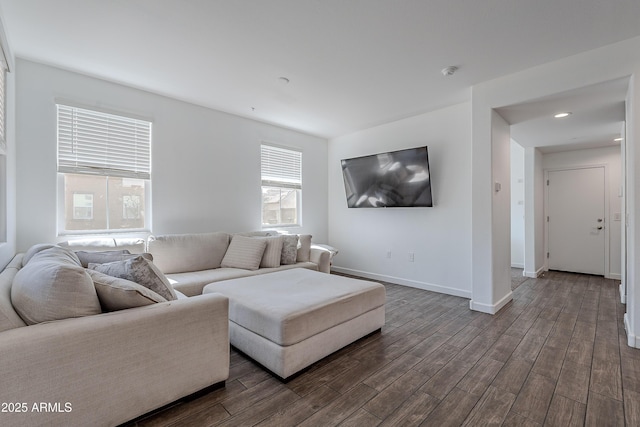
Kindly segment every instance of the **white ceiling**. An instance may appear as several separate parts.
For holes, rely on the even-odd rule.
[[[0,0],[0,10],[10,44],[16,56],[123,83],[208,107],[326,137],[332,137],[468,100],[472,85],[551,61],[640,35],[640,0],[627,0],[213,0]],[[439,70],[452,64],[460,68],[454,76],[443,77]],[[537,110],[550,106],[550,99],[532,103]],[[519,118],[517,112],[506,109],[503,114]],[[600,106],[584,112],[597,116]],[[291,82],[285,85],[278,77],[287,77]],[[550,137],[544,140],[566,142],[566,135],[556,141]],[[577,107],[572,120],[578,119]]]

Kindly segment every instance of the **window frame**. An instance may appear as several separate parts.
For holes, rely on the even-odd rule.
[[[55,99],[56,111],[56,124],[59,125],[58,106],[87,110],[93,113],[110,115],[126,119],[148,122],[149,127],[148,146],[148,178],[120,175],[116,173],[110,173],[109,169],[99,170],[101,169],[82,171],[83,170],[71,171],[66,168],[61,170],[58,164],[57,181],[57,232],[58,236],[77,235],[93,235],[135,233],[148,233],[151,229],[151,188],[152,184],[151,167],[152,160],[151,156],[152,134],[153,122],[149,118],[131,115],[126,113],[87,106],[64,100]],[[80,230],[67,229],[66,207],[67,197],[64,178],[68,175],[101,176],[107,178],[105,192],[108,199],[109,188],[109,178],[136,179],[144,182],[144,211],[141,215],[144,226],[136,228],[78,229]],[[107,227],[109,227],[109,220],[110,200],[107,199],[105,206],[107,221]],[[58,141],[57,161],[60,162],[60,146]],[[60,130],[57,126],[56,133],[56,139],[60,138]],[[83,191],[77,190],[69,193],[84,193]],[[95,199],[93,213],[95,218]],[[120,211],[124,211],[124,205]],[[83,221],[77,220],[69,219],[75,221]]]
[[[264,141],[260,145],[260,166],[261,188],[261,209],[260,213],[261,221],[261,227],[264,229],[302,227],[302,204],[303,152],[300,148],[284,146]],[[276,188],[296,191],[296,218],[295,223],[287,223],[267,224],[264,220],[264,192],[265,188]],[[264,158],[263,147],[267,147],[276,151],[294,154],[299,157],[299,178],[297,182],[293,182],[285,180],[279,181],[276,179],[267,179],[263,176],[264,170],[263,164]],[[279,201],[282,202],[282,197]]]

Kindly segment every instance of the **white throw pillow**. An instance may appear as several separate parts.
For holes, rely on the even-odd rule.
[[[143,306],[167,301],[164,297],[143,286],[128,280],[114,277],[89,269],[87,271],[93,281],[103,311],[108,312]]]
[[[297,253],[297,262],[306,262],[310,261],[310,251],[312,235],[299,235],[299,245]]]
[[[26,265],[15,275],[11,290],[11,300],[16,311],[27,324],[31,325],[43,322],[98,314],[102,312],[92,279],[81,265],[75,254],[69,250],[59,247],[53,247],[39,251],[33,255]]]
[[[282,252],[283,240],[282,236],[274,236],[270,237],[255,237],[253,238],[266,240],[267,244],[262,257],[260,264],[260,268],[272,268],[279,267],[281,259]]]
[[[267,245],[267,241],[263,239],[234,235],[222,261],[221,267],[232,268],[237,268],[249,270],[257,270],[260,266],[263,255]]]

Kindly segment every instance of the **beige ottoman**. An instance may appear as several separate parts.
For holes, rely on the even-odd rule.
[[[229,328],[231,344],[277,375],[284,379],[352,342],[381,328],[385,321],[385,288],[380,284],[333,275],[300,268],[213,283],[206,286],[203,293],[219,293],[229,297]]]

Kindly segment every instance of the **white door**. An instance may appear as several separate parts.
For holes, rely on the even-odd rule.
[[[548,247],[549,269],[599,275],[604,275],[605,267],[605,183],[603,166],[590,168],[553,171],[548,172]]]

